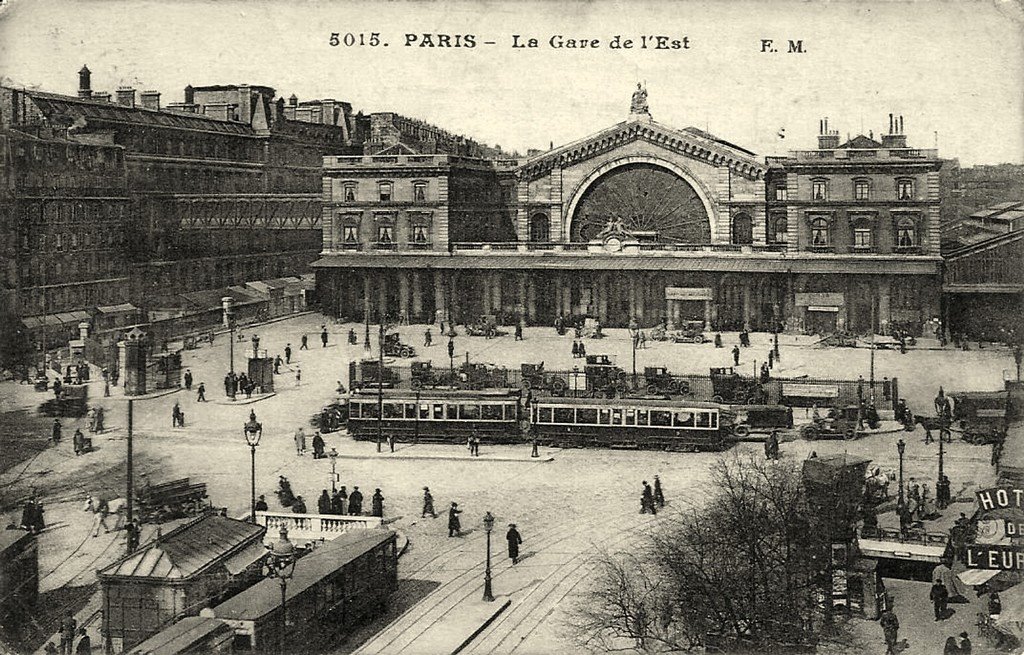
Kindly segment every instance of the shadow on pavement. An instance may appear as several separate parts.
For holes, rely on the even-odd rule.
[[[400,579],[396,591],[392,596],[386,612],[371,622],[359,627],[333,646],[322,651],[334,655],[345,655],[352,652],[361,646],[440,586],[440,582],[414,579]]]
[[[60,642],[54,636],[60,626],[61,619],[70,614],[77,614],[97,591],[98,582],[84,586],[59,588],[39,595],[31,619],[25,622],[20,639],[15,644],[15,653],[32,653],[42,648],[51,638],[58,647]]]

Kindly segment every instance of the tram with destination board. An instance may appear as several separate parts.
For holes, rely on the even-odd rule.
[[[378,397],[378,390],[363,389],[350,394],[348,428],[352,437],[358,440],[376,440],[379,430],[385,437],[392,436],[398,441],[449,442],[463,442],[472,435],[490,443],[523,443],[519,390],[503,389],[470,391],[425,389],[421,390],[383,389]]]
[[[585,447],[638,448],[691,451],[723,449],[732,430],[731,413],[722,411],[720,404],[643,399],[544,398],[533,400],[530,418],[534,435],[543,443],[564,447]]]

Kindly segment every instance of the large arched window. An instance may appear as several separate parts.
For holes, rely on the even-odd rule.
[[[778,244],[784,244],[788,242],[788,219],[784,216],[776,216],[773,221],[770,235],[772,242]]]
[[[916,224],[913,219],[908,217],[904,217],[897,220],[896,233],[896,246],[899,248],[914,248],[917,244]]]
[[[747,214],[741,213],[734,216],[732,222],[732,243],[744,245],[753,243],[752,218]]]
[[[830,245],[830,234],[829,225],[827,219],[818,217],[811,220],[811,247],[826,247]]]
[[[529,238],[531,242],[546,242],[550,241],[550,222],[548,217],[544,214],[534,214],[530,220],[530,227]]]

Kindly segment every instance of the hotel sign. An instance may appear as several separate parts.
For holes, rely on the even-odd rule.
[[[665,292],[665,296],[666,300],[683,300],[704,301],[713,300],[713,290],[710,288],[694,288],[672,287],[666,287]]]
[[[1024,571],[1024,547],[1018,545],[996,544],[975,544],[966,545],[966,566],[971,569],[1006,571]],[[1024,489],[1009,487],[995,487],[976,491],[979,509],[983,511],[1014,509],[1024,511]],[[1007,520],[1005,524],[1005,537],[1022,537],[1021,530],[1024,526],[1018,522]],[[979,521],[979,537],[982,531],[981,526],[985,521]]]

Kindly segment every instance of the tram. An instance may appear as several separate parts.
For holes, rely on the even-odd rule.
[[[583,447],[587,446],[695,451],[700,450],[721,450],[727,445],[725,436],[730,434],[732,429],[730,414],[723,412],[718,404],[664,400],[634,399],[545,398],[533,400],[530,419],[535,436],[542,442],[561,447]]]
[[[398,441],[460,443],[473,435],[489,443],[521,443],[521,414],[518,390],[502,389],[476,391],[385,389],[378,394],[377,390],[362,389],[350,395],[348,429],[352,437],[358,440],[376,439],[379,429],[384,436],[393,436]]]
[[[397,565],[396,532],[372,529],[340,536],[299,558],[284,591],[288,625],[282,634],[282,588],[278,580],[266,578],[216,607],[202,610],[200,617],[219,619],[233,629],[233,650],[260,653],[306,653],[321,652],[349,634],[358,626],[382,613],[397,585]]]

